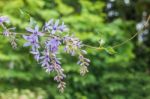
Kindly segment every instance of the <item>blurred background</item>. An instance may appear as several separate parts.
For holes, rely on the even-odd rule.
[[[112,55],[107,54],[106,52],[93,49],[85,48],[88,52],[87,56],[91,61],[89,68],[89,72],[85,77],[81,77],[79,73],[79,67],[80,66],[76,65],[77,57],[71,57],[67,55],[62,52],[60,55],[63,67],[67,76],[65,80],[67,84],[64,94],[60,94],[57,89],[57,83],[53,79],[53,74],[47,74],[37,63],[29,52],[29,48],[22,47],[24,41],[18,39],[18,47],[15,51],[10,45],[8,40],[2,36],[0,36],[0,99],[150,99],[150,40],[150,36],[149,34],[150,28],[146,27],[143,32],[132,40],[122,46],[115,49],[117,52],[116,54]],[[0,0],[0,16],[5,15],[9,16],[11,20],[11,24],[17,28],[16,32],[25,32],[24,28],[28,25],[28,20],[20,14],[20,9],[29,13],[41,25],[46,21],[47,21],[51,18],[57,19],[58,18],[64,21],[75,35],[81,39],[85,43],[94,46],[98,46],[98,40],[104,40],[104,46],[110,46],[115,45],[128,39],[132,36],[138,31],[141,31],[142,25],[146,20],[150,11],[150,0]]]

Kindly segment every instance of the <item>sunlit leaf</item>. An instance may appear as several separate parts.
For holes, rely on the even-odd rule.
[[[108,47],[104,49],[106,50],[105,51],[110,54],[115,54],[116,52],[112,47]]]

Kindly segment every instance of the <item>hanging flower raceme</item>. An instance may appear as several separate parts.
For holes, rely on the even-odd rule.
[[[77,38],[73,36],[70,36],[66,35],[63,39],[63,43],[65,43],[65,46],[64,51],[72,55],[73,57],[80,48],[81,50],[81,48],[83,45],[81,41]]]
[[[26,29],[33,34],[26,36],[23,38],[29,42],[25,43],[25,46],[31,46],[32,52],[32,54],[34,54],[35,59],[39,59],[41,65],[45,70],[45,71],[49,73],[53,71],[57,74],[54,78],[54,80],[58,82],[58,87],[61,92],[63,92],[65,85],[64,78],[66,77],[64,73],[62,72],[64,71],[61,65],[60,59],[58,58],[57,57],[58,50],[62,43],[64,46],[64,51],[72,55],[79,55],[79,62],[78,62],[81,67],[80,74],[83,75],[87,72],[88,72],[87,67],[89,64],[89,59],[83,57],[83,56],[86,52],[80,48],[84,47],[83,46],[82,42],[77,38],[74,36],[69,36],[69,33],[67,33],[69,29],[67,27],[63,22],[60,24],[59,25],[60,21],[58,20],[54,21],[54,19],[52,19],[45,23],[45,24],[42,29],[43,30],[42,32],[44,33],[39,32],[39,30],[36,25],[34,30],[30,28]],[[38,38],[44,36],[40,34],[45,34],[45,37],[44,42],[39,42]],[[38,48],[40,51],[38,49],[38,55],[36,52]],[[45,46],[38,47],[40,46],[40,44]],[[40,54],[41,51],[41,56],[39,56]],[[62,34],[65,33],[66,35]]]
[[[2,34],[7,37],[8,37],[9,40],[13,48],[16,48],[17,47],[16,38],[16,34],[10,31],[15,30],[15,28],[14,27],[8,28],[7,27],[5,24],[5,23],[9,23],[10,21],[10,19],[9,18],[5,16],[1,16],[0,19],[0,26],[1,26],[3,30]]]
[[[79,56],[79,60],[78,63],[81,67],[80,74],[83,75],[87,72],[88,72],[87,67],[88,66],[90,61],[86,58],[83,55],[87,52],[83,50],[82,49],[83,45],[81,41],[79,39],[72,35],[70,37],[68,28],[64,23],[63,21],[61,24],[59,20],[56,20],[52,19],[45,23],[43,27],[41,27],[42,30],[40,31],[40,27],[36,24],[32,25],[31,26],[32,22],[30,22],[30,26],[27,27],[26,30],[28,32],[27,34],[23,34],[23,39],[26,41],[23,46],[25,47],[29,47],[31,48],[30,52],[34,57],[34,58],[41,66],[47,73],[55,72],[56,73],[56,77],[55,75],[54,80],[58,83],[58,87],[57,88],[62,92],[63,92],[66,85],[66,84],[63,79],[67,76],[64,74],[64,70],[61,65],[60,58],[57,57],[60,46],[63,46],[66,53],[73,55],[77,55]],[[9,20],[7,17],[0,17],[0,24],[3,28],[4,30],[3,35],[8,37],[13,34],[9,31],[13,29],[11,28],[5,28],[7,27],[3,24]]]

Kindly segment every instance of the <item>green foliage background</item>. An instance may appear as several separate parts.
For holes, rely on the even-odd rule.
[[[135,39],[122,46],[115,49],[117,53],[113,55],[110,55],[104,51],[87,48],[88,53],[87,57],[92,61],[89,67],[89,72],[85,77],[81,77],[79,73],[79,67],[80,66],[76,65],[77,57],[71,57],[63,52],[60,53],[60,57],[62,58],[62,65],[64,69],[67,76],[66,80],[67,86],[63,95],[58,92],[56,83],[53,80],[53,74],[49,74],[45,73],[40,66],[34,61],[33,57],[29,53],[29,49],[22,47],[23,40],[18,39],[19,46],[16,50],[12,49],[7,39],[1,36],[0,37],[0,99],[150,99],[150,87],[149,64],[149,60],[150,48],[146,46],[142,45],[137,45],[137,40]],[[70,27],[71,31],[85,43],[94,46],[99,46],[98,41],[102,38],[105,42],[104,46],[106,47],[117,44],[129,38],[136,32],[135,27],[136,20],[140,20],[137,16],[135,20],[129,20],[125,19],[126,15],[127,14],[123,13],[124,9],[121,5],[122,4],[121,0],[117,0],[117,9],[121,14],[121,16],[110,22],[107,22],[107,14],[103,12],[106,5],[106,0],[0,0],[0,15],[6,15],[10,17],[12,25],[17,27],[17,32],[25,32],[24,28],[28,25],[28,16],[24,17],[23,18],[21,10],[25,11],[31,15],[41,25],[46,21],[52,18],[58,18],[62,20]],[[142,0],[143,4],[140,5],[141,0],[137,0],[134,5],[135,5],[136,14],[138,17],[145,7],[146,9],[149,3],[150,4],[149,0]],[[137,54],[140,48],[144,51],[142,55]],[[130,16],[134,13],[130,12]]]

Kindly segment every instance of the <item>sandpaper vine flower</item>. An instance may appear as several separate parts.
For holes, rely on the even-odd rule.
[[[9,40],[13,48],[16,48],[17,47],[16,38],[16,34],[11,31],[16,29],[14,28],[16,27],[7,28],[7,25],[6,27],[5,23],[9,23],[10,21],[10,19],[6,16],[0,16],[0,26],[1,26],[3,30],[2,34],[7,37],[8,37]]]
[[[41,27],[42,29],[41,31],[40,28],[37,24],[31,25],[32,22],[30,22],[30,26],[27,27],[26,30],[29,33],[21,35],[25,41],[26,41],[23,46],[26,47],[31,47],[30,52],[34,57],[34,58],[41,66],[47,73],[55,72],[56,74],[54,78],[54,79],[58,84],[57,88],[58,88],[60,92],[63,92],[65,87],[66,87],[66,83],[64,82],[64,78],[66,78],[66,75],[64,74],[64,70],[62,67],[61,63],[60,58],[56,57],[58,56],[60,46],[63,46],[66,53],[73,55],[78,55],[79,57],[79,59],[78,64],[82,66],[81,67],[80,74],[83,75],[87,72],[88,72],[87,67],[88,66],[90,61],[86,58],[83,55],[87,52],[83,50],[82,49],[83,45],[81,41],[76,37],[72,35],[69,35],[69,28],[63,23],[65,22],[60,22],[60,20],[58,20],[50,19],[49,21],[44,24],[45,25]],[[14,29],[12,28],[8,28],[3,24],[10,20],[6,17],[0,17],[0,24],[4,30],[3,35],[9,37],[12,35],[12,32],[9,31]]]

